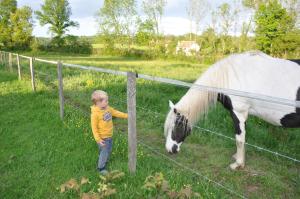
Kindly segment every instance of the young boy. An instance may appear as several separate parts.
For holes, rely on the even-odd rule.
[[[92,94],[91,98],[94,106],[91,106],[91,124],[93,135],[98,145],[99,151],[99,156],[97,168],[101,174],[106,175],[107,171],[105,167],[111,153],[112,147],[113,124],[112,120],[112,116],[120,118],[128,118],[128,114],[120,112],[114,109],[108,105],[108,96],[106,92],[99,90],[95,90]]]

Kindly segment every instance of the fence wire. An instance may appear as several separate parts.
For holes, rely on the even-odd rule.
[[[200,173],[200,172],[193,169],[187,166],[186,166],[170,157],[158,151],[158,149],[156,149],[147,144],[139,139],[137,139],[137,142],[152,152],[160,156],[161,156],[171,162],[176,164],[177,166],[182,168],[183,169],[187,170],[210,183],[212,183],[216,186],[230,193],[231,194],[240,198],[246,198],[246,197],[225,186],[219,182],[216,181],[211,179],[205,175]],[[79,106],[76,102],[75,104],[73,100],[69,98],[64,101],[68,104],[68,105],[80,112],[87,118],[89,119],[90,118],[90,114]]]
[[[139,74],[138,73],[138,77],[147,80],[162,82],[184,87],[196,87],[194,85],[176,80],[172,80],[165,78],[155,77],[147,75]],[[94,67],[63,63],[64,66],[71,68],[75,68],[90,71],[92,70],[100,72],[109,73],[116,75],[120,75],[125,76],[127,72],[123,72],[107,69],[103,69]],[[245,144],[258,150],[266,152],[282,158],[284,158],[295,162],[300,163],[300,160],[290,156],[274,151],[265,148],[251,143],[245,142]],[[205,132],[233,141],[235,141],[235,138],[225,135],[221,133],[195,125],[193,127]],[[292,106],[292,104],[297,107],[300,102],[298,101],[292,102],[294,101],[288,100],[276,99],[272,99],[271,102],[278,103],[282,105]],[[137,108],[143,110],[153,113],[156,119],[159,115],[166,117],[166,115],[159,112],[153,111],[141,106],[136,105]],[[56,78],[53,73],[53,69],[51,74],[37,70],[35,70],[35,73],[41,76],[47,77],[48,79],[52,78]],[[204,86],[196,85],[197,89],[198,87],[203,90],[207,90],[212,92],[219,91],[218,88],[211,88]],[[57,61],[52,61],[36,58],[35,60],[43,63],[52,64],[57,64]],[[9,57],[8,58],[9,53],[4,53],[4,58],[0,58],[5,66],[5,62],[9,65],[8,61]],[[268,100],[268,97],[262,96],[263,99],[258,98],[250,94],[249,98],[266,101]],[[48,82],[53,88],[57,88],[57,85],[52,82]],[[239,95],[242,93],[236,93],[230,89],[229,94]],[[30,59],[31,57],[19,55],[21,61],[21,58]],[[115,100],[121,103],[128,103],[123,101]],[[23,64],[20,64],[22,70],[24,69]],[[250,93],[246,93],[247,97]],[[13,53],[12,57],[13,59],[13,55],[17,55]],[[275,106],[271,108],[276,108]],[[3,52],[0,54],[3,55]]]
[[[156,154],[163,157],[169,161],[191,172],[209,182],[210,182],[233,195],[242,198],[246,197],[225,186],[219,182],[213,180],[193,169],[180,163],[145,143],[138,139],[138,143],[151,151]],[[194,87],[204,90],[214,92],[218,91],[224,93],[222,89],[204,87],[200,85],[195,85],[179,81],[156,77],[146,75],[138,74],[138,77],[147,80],[156,81],[171,84],[178,86],[187,87]],[[295,101],[280,99],[269,99],[268,95],[260,98],[247,92],[245,96],[257,100],[262,100],[268,102],[274,103],[278,103],[282,105],[292,106],[299,107],[299,101]],[[102,72],[106,73],[108,70],[110,74],[126,76],[125,72],[104,69],[93,67],[89,67],[72,64],[68,64],[64,63],[63,65],[70,68],[74,68],[81,69],[89,71],[93,70],[94,71]],[[245,142],[245,144],[258,150],[266,152],[276,156],[290,160],[295,162],[300,163],[300,160],[290,156],[279,153],[250,143]],[[78,110],[86,117],[90,116],[88,112],[83,109],[89,108],[81,104],[72,100],[72,97],[65,94],[65,103]],[[55,80],[57,77],[55,74],[56,70],[52,70],[52,72],[48,73],[42,70],[43,66],[39,68],[41,69],[35,70],[35,75],[36,73],[38,79],[46,78]],[[195,125],[193,127],[207,133],[209,133],[235,142],[235,138],[228,136],[218,132]],[[30,57],[20,55],[20,65],[22,74],[30,74],[29,65],[25,67],[24,64],[26,58],[27,62]],[[153,114],[156,119],[160,119],[158,115],[165,117],[167,116],[162,113],[155,111],[149,109],[145,107],[137,105],[136,108]],[[8,61],[8,53],[2,54],[1,52],[1,64],[9,70],[10,68]],[[35,58],[35,62],[40,62],[46,64],[56,64],[59,62],[51,61]],[[49,86],[53,89],[57,89],[57,85],[52,81],[45,82]],[[17,71],[16,66],[17,68],[16,60],[11,59],[13,72]],[[227,90],[228,94],[232,94],[238,96],[242,94],[231,90]],[[127,104],[126,100],[112,99],[121,104]]]

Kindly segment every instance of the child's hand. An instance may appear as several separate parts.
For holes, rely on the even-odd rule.
[[[103,148],[105,145],[104,141],[99,141],[98,144],[100,144]]]

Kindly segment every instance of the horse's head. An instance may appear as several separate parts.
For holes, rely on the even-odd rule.
[[[189,135],[191,131],[191,127],[186,116],[178,111],[178,110],[175,106],[171,101],[169,101],[169,105],[171,109],[167,116],[164,127],[164,134],[166,138],[166,150],[170,153],[176,153],[180,151],[180,146],[188,135]]]

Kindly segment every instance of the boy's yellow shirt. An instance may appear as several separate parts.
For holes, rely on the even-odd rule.
[[[98,107],[94,105],[92,106],[91,107],[91,124],[93,135],[97,143],[101,141],[105,138],[112,137],[113,133],[113,126],[112,117],[124,118],[128,118],[128,114],[118,111],[113,108],[109,106],[105,109],[103,109],[103,110]]]

